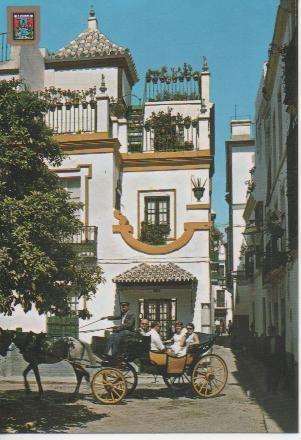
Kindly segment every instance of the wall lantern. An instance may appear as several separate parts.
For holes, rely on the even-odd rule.
[[[242,233],[245,239],[246,243],[249,248],[254,248],[259,245],[261,244],[262,234],[262,233],[258,231],[256,226],[254,220],[249,222],[246,226],[245,231]]]

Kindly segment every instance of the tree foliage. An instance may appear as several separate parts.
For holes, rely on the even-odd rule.
[[[68,193],[61,187],[58,177],[49,169],[60,165],[63,159],[63,152],[52,136],[52,132],[43,121],[43,115],[47,110],[49,105],[45,99],[40,99],[38,95],[27,89],[21,81],[17,80],[0,81],[0,313],[11,315],[16,305],[20,304],[27,313],[34,305],[40,314],[48,312],[59,314],[66,314],[70,312],[68,296],[84,296],[88,298],[95,294],[97,284],[103,281],[101,267],[88,267],[84,260],[78,257],[68,242],[68,238],[81,230],[82,223],[73,216],[82,205],[70,201]],[[82,311],[80,315],[87,316],[87,311]]]

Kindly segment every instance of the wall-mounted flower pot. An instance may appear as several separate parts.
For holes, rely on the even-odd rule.
[[[193,190],[194,195],[198,202],[200,201],[203,196],[205,189],[205,187],[194,187]]]

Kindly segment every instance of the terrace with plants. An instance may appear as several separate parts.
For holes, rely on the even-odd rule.
[[[166,65],[157,70],[151,69],[148,70],[145,77],[144,102],[168,101],[201,100],[200,91],[200,72],[192,69],[191,64],[184,63],[183,67],[173,67],[169,69]]]

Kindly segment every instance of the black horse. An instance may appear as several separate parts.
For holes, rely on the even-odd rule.
[[[77,380],[77,384],[74,393],[77,394],[83,377],[89,382],[89,373],[82,364],[82,362],[88,363],[92,366],[99,360],[92,352],[89,345],[73,337],[49,337],[44,333],[37,334],[33,332],[18,332],[10,330],[4,330],[0,328],[0,355],[5,357],[12,342],[18,348],[24,359],[29,364],[23,372],[24,382],[26,392],[31,391],[27,379],[28,373],[33,370],[38,387],[40,398],[43,394],[38,364],[53,364],[65,360],[73,367]]]

